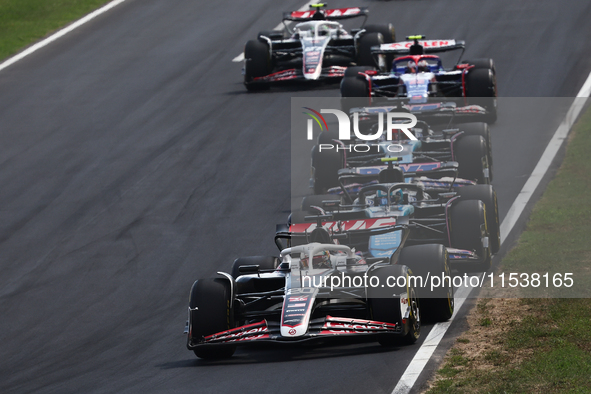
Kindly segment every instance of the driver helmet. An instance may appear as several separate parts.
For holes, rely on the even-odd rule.
[[[381,190],[377,190],[376,193],[374,200],[374,206],[387,206],[388,204],[387,193]]]
[[[331,264],[330,255],[328,251],[321,251],[320,253],[313,256],[312,269],[319,269],[330,268]],[[305,255],[300,259],[302,268],[309,269],[309,259],[308,255]]]
[[[408,61],[406,69],[406,72],[411,73],[416,73],[417,71],[417,65],[414,61],[410,60],[412,61]]]
[[[417,68],[418,72],[429,72],[430,70],[429,66],[426,60],[420,60],[417,65]]]
[[[321,36],[328,36],[330,33],[330,28],[328,25],[324,24],[323,24],[318,27],[318,35]]]

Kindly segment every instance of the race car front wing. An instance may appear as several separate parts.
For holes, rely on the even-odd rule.
[[[290,343],[307,341],[329,337],[359,336],[381,334],[402,334],[402,325],[406,323],[403,318],[402,324],[398,323],[387,323],[368,320],[333,317],[328,315],[326,317],[312,320],[309,325],[307,334],[296,338],[285,337],[280,335],[280,323],[271,321],[265,319],[255,323],[242,326],[204,337],[199,343],[191,343],[189,338],[188,348],[193,349],[199,346],[217,344],[240,344],[256,342],[281,342]]]

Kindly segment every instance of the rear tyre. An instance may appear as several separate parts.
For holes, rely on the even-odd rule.
[[[489,58],[475,58],[477,59],[465,60],[460,63],[465,64],[469,64],[474,66],[473,70],[474,69],[489,69],[494,73],[492,74],[496,74],[496,68],[493,59]]]
[[[383,68],[380,66],[385,66],[384,64],[380,65],[379,62],[380,57],[376,55],[375,57],[372,55],[371,48],[375,46],[379,46],[385,42],[382,33],[366,33],[360,38],[358,42],[357,65],[360,66],[370,66],[379,68]]]
[[[278,258],[271,256],[249,256],[236,259],[233,263],[232,267],[231,274],[234,279],[238,278],[238,276],[242,275],[239,270],[240,266],[251,265],[258,265],[260,270],[269,270],[277,268],[278,264]]]
[[[234,319],[231,307],[233,300],[230,299],[231,290],[229,280],[218,278],[199,279],[194,283],[190,295],[189,343],[196,344],[204,337],[230,329],[234,327]],[[203,345],[193,350],[197,357],[205,359],[218,359],[231,357],[235,351],[235,346],[227,345]]]
[[[246,44],[244,52],[245,62],[245,68],[244,83],[248,91],[256,91],[268,89],[270,85],[267,83],[258,83],[253,82],[255,78],[265,76],[271,74],[271,61],[269,45],[265,42],[258,40],[249,40]]]
[[[314,194],[323,194],[330,188],[338,186],[338,170],[343,167],[343,160],[342,153],[338,152],[334,149],[320,151],[318,146],[314,146],[312,153],[312,162],[314,181]]]
[[[468,70],[466,77],[466,96],[470,98],[469,103],[479,105],[486,109],[488,114],[486,119],[488,123],[494,123],[497,118],[497,92],[496,79],[495,75],[491,69],[477,68]]]
[[[368,25],[364,27],[367,33],[381,33],[383,37],[384,43],[392,43],[396,42],[396,36],[394,26],[391,24],[382,24],[378,25]],[[391,54],[389,55],[385,55],[385,63],[386,71],[390,71],[392,66],[392,62],[395,56]]]
[[[491,253],[494,254],[498,253],[500,246],[500,230],[498,210],[497,197],[496,193],[492,185],[475,185],[458,188],[455,190],[459,193],[461,200],[479,200],[484,202],[485,206],[487,227],[489,232],[489,238]]]
[[[459,177],[467,179],[473,180],[480,184],[488,184],[490,181],[488,173],[488,152],[486,146],[486,142],[483,137],[475,135],[470,135],[458,139],[453,143],[454,155],[454,160],[458,162],[459,166]]]
[[[323,201],[329,200],[333,201],[336,200],[340,200],[340,196],[332,194],[321,194],[319,195],[312,195],[304,197],[302,201],[302,205],[301,207],[302,211],[307,212],[310,214],[317,215],[320,213],[317,209],[311,207],[315,206],[318,207],[323,208]]]
[[[489,127],[487,123],[483,122],[474,122],[470,123],[461,124],[457,127],[464,132],[464,136],[474,135],[478,135],[482,136],[485,140],[487,152],[487,156],[489,168],[489,181],[493,181],[493,166],[492,145],[492,141]]]
[[[484,245],[483,238],[490,236],[486,224],[486,217],[485,206],[483,202],[479,200],[463,200],[453,204],[450,210],[449,219],[448,230],[450,237],[450,246],[454,248],[473,251],[481,258],[481,262],[475,266],[475,270],[485,272],[491,267],[491,255],[489,247]]]
[[[397,264],[406,265],[410,267],[415,276],[419,276],[425,281],[430,277],[449,277],[449,280],[444,280],[443,283],[432,291],[426,285],[417,289],[421,305],[421,314],[423,321],[440,322],[449,320],[453,314],[454,308],[454,293],[453,286],[451,282],[451,273],[449,265],[448,253],[444,245],[438,244],[427,244],[403,247]]]
[[[406,292],[410,309],[408,321],[409,330],[402,337],[391,335],[386,335],[379,337],[378,342],[383,346],[393,346],[403,344],[410,344],[415,343],[420,336],[421,324],[420,315],[419,300],[414,287],[410,286],[408,278],[412,275],[412,271],[408,267],[401,265],[392,265],[380,268],[370,274],[370,276],[377,276],[381,284],[387,283],[389,277],[406,277],[406,287],[388,286],[387,291],[381,288],[368,287],[368,302],[371,314],[371,319],[381,322],[401,324],[403,316],[401,301],[399,295]],[[386,292],[390,297],[384,298]],[[369,283],[373,283],[370,278]]]

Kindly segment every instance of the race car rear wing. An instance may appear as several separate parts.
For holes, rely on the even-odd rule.
[[[401,238],[404,243],[410,233],[410,228],[407,221],[403,218],[387,218],[365,219],[343,220],[332,220],[332,215],[312,215],[306,217],[306,222],[302,223],[294,223],[287,227],[284,225],[277,225],[277,230],[275,236],[275,243],[280,251],[286,247],[280,240],[288,240],[288,246],[306,244],[313,242],[311,238],[312,232],[316,227],[322,227],[331,232],[330,235],[332,241],[338,240],[341,244],[352,246],[357,243],[362,239],[366,244],[369,237],[390,233],[397,231],[402,231]]]
[[[411,48],[416,42],[423,47],[423,53],[427,54],[430,53],[438,53],[461,49],[465,49],[465,41],[457,41],[452,39],[450,40],[424,40],[406,41],[384,44],[372,47],[371,50],[372,54],[395,54],[406,55],[411,54]]]
[[[318,7],[314,7],[313,9],[306,11],[301,11],[285,12],[283,15],[283,20],[299,22],[318,20],[340,20],[358,17],[363,17],[367,18],[369,11],[367,7],[354,7],[334,9],[322,9]]]
[[[377,118],[380,113],[394,112],[399,110],[408,111],[426,122],[430,124],[435,124],[452,122],[459,123],[476,122],[481,121],[485,122],[488,112],[482,107],[474,104],[470,105],[458,106],[458,102],[465,100],[462,98],[455,99],[450,98],[446,98],[447,101],[435,101],[422,104],[407,104],[406,99],[396,98],[386,98],[380,97],[378,105],[370,107],[359,107],[350,109],[350,114],[359,113],[359,117]],[[394,104],[392,105],[380,105],[382,104]]]

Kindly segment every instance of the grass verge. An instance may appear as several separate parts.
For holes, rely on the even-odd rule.
[[[110,1],[111,0],[0,0],[0,59],[4,59],[16,53],[21,49],[33,43],[64,26],[82,17]]]
[[[577,285],[577,298],[481,299],[468,317],[469,328],[459,339],[447,355],[443,365],[427,392],[431,394],[446,393],[516,393],[533,392],[556,393],[591,393],[591,302],[588,298],[591,294],[591,190],[591,110],[587,110],[572,132],[563,164],[534,208],[526,230],[521,236],[516,247],[503,260],[501,270],[505,272],[575,272],[574,279]],[[532,294],[521,289],[523,295]]]

